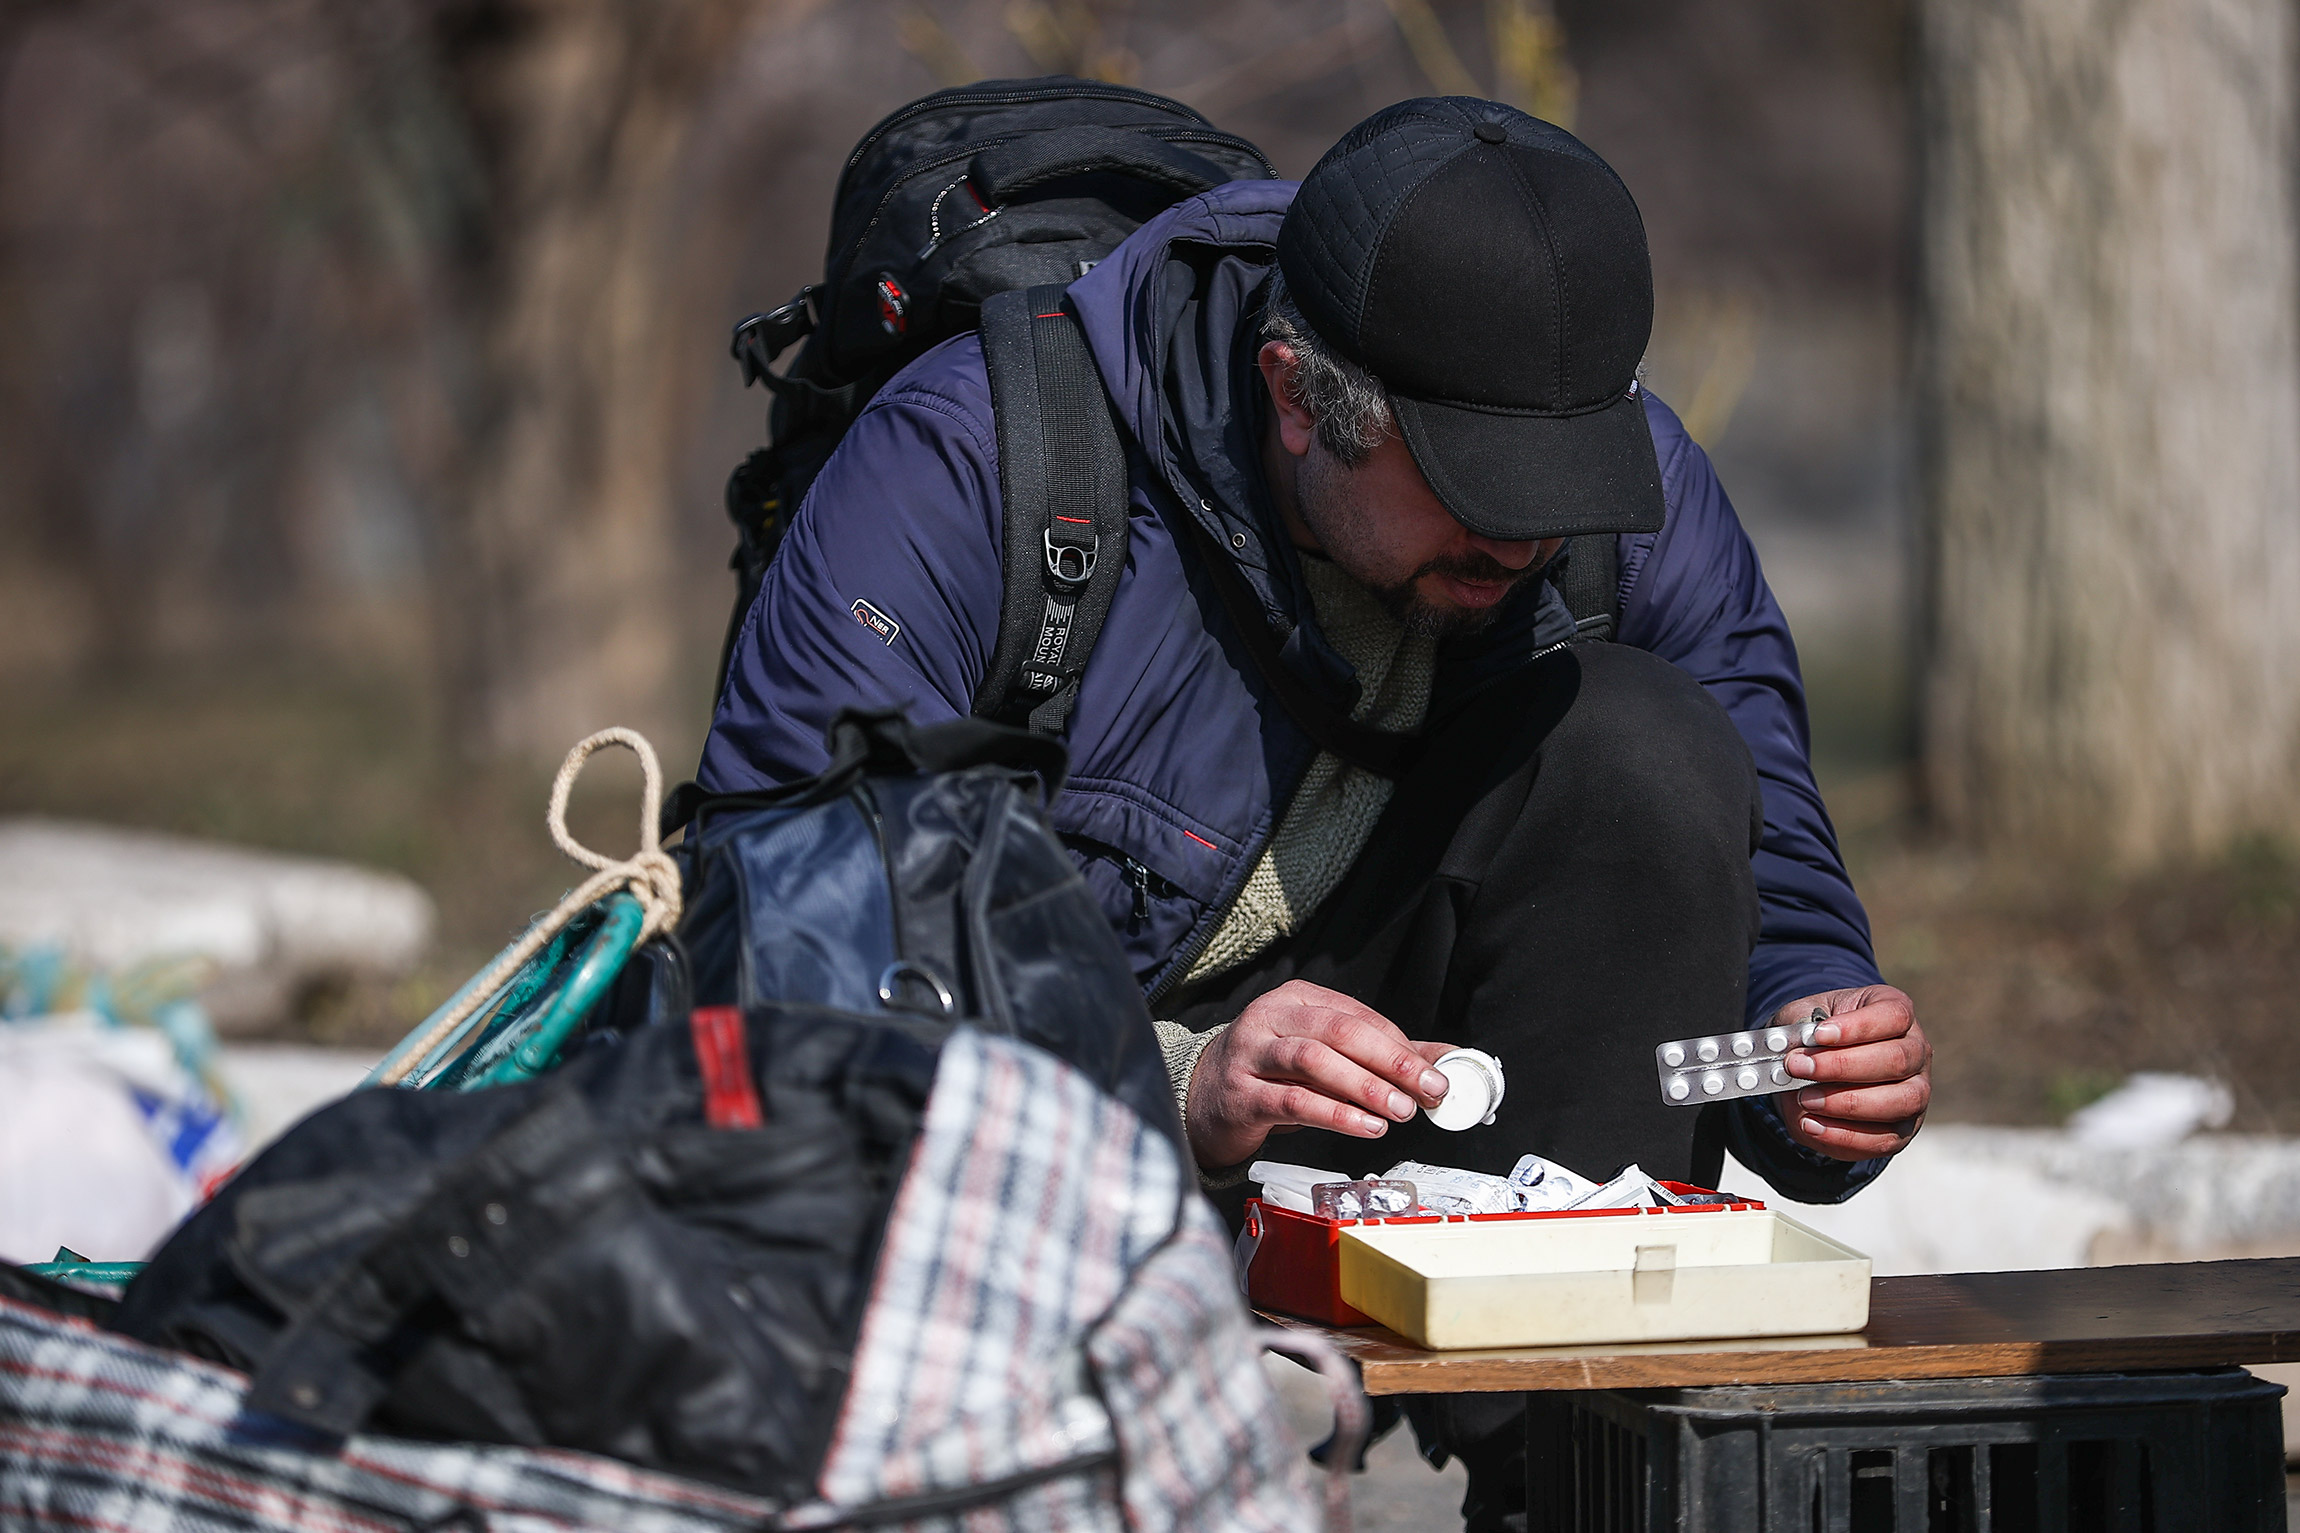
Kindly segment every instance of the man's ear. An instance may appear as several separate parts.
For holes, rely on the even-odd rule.
[[[1257,355],[1257,366],[1269,392],[1281,444],[1288,453],[1297,458],[1307,456],[1314,436],[1316,417],[1299,401],[1297,385],[1300,364],[1294,350],[1284,343],[1272,341],[1263,343]]]

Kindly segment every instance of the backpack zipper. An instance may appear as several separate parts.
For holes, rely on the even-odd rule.
[[[885,214],[889,205],[911,180],[930,172],[972,159],[986,149],[1011,142],[1023,135],[1010,133],[970,143],[965,149],[914,165],[900,174],[887,188],[871,216],[833,262],[826,264],[824,287],[834,291],[843,286],[856,256]],[[1242,147],[1252,151],[1268,170],[1268,159],[1252,143],[1210,127],[1145,125],[1136,130],[1165,142]]]
[[[873,128],[852,152],[842,171],[842,181],[881,139],[896,128],[930,112],[942,110],[964,99],[967,103],[986,106],[1017,105],[1048,98],[1106,100],[1149,105],[1165,110],[1169,116],[1178,108],[1184,119],[1212,129],[1211,121],[1184,103],[1133,88],[1103,84],[1082,89],[1069,86],[1049,86],[966,95],[966,87],[931,94],[898,109]]]

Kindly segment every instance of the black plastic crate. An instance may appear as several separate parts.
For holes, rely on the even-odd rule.
[[[1601,1392],[1531,1396],[1528,1420],[1529,1533],[2209,1533],[2269,1533],[2286,1527],[2279,1385],[2228,1368],[2206,1372],[2109,1374]]]

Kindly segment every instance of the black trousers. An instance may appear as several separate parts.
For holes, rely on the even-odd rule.
[[[1657,1177],[1685,1178],[1692,1169],[1697,1112],[1662,1102],[1652,1052],[1662,1040],[1741,1027],[1748,959],[1759,913],[1751,862],[1763,822],[1751,755],[1719,704],[1684,673],[1642,650],[1589,643],[1544,658],[1440,724],[1419,764],[1400,781],[1367,849],[1303,930],[1250,964],[1178,996],[1174,1017],[1199,1030],[1234,1018],[1250,1000],[1294,978],[1348,993],[1417,1038],[1482,1048],[1502,1061],[1508,1089],[1494,1124],[1455,1134],[1418,1117],[1371,1142],[1311,1129],[1272,1136],[1263,1156],[1365,1176],[1406,1158],[1503,1174],[1528,1150],[1587,1176],[1607,1177],[1633,1161]],[[1471,1530],[1524,1526],[1522,1396],[1416,1396],[1407,1410],[1432,1461],[1458,1455],[1471,1472],[1464,1515]],[[1245,1188],[1215,1199],[1236,1220]]]

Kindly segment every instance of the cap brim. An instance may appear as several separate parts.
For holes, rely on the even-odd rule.
[[[1526,541],[1591,533],[1656,532],[1663,525],[1665,506],[1659,466],[1640,391],[1627,392],[1601,409],[1565,416],[1520,414],[1393,396],[1391,402],[1401,433],[1429,485],[1454,517],[1473,532],[1501,540]]]

